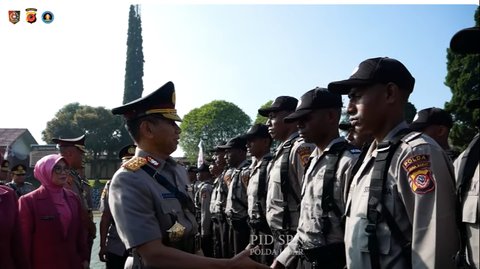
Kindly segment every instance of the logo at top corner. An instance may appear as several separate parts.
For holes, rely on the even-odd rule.
[[[51,24],[49,23],[53,22],[54,18],[54,14],[50,11],[47,11],[43,12],[43,13],[41,17],[43,22],[47,24]]]
[[[36,17],[36,13],[37,9],[35,8],[27,8],[26,11],[26,21],[31,24],[35,23],[37,19]]]
[[[18,23],[20,19],[20,11],[16,10],[9,10],[8,13],[9,17],[9,21],[14,24]]]

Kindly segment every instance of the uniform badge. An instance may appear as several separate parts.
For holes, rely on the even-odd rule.
[[[141,167],[147,163],[147,161],[145,158],[141,157],[134,157],[132,158],[123,164],[121,166],[131,171],[136,171],[140,169]]]
[[[176,220],[172,227],[169,227],[171,228],[167,230],[170,241],[171,242],[177,242],[181,240],[182,239],[186,228],[177,221]]]
[[[9,17],[9,21],[14,24],[18,23],[20,19],[20,11],[14,10],[10,10],[8,11]]]
[[[156,168],[160,165],[160,163],[152,157],[151,156],[147,156],[146,159],[148,162],[149,163]]]
[[[31,24],[35,23],[37,19],[36,16],[37,9],[35,8],[27,8],[26,11],[26,21]]]
[[[305,146],[303,147],[298,147],[296,151],[299,156],[303,167],[307,164],[310,156],[312,152],[310,148]]]
[[[402,166],[407,173],[410,187],[414,193],[419,194],[425,194],[435,189],[435,184],[433,179],[431,175],[430,166],[430,156],[425,154],[424,154],[414,156],[403,161]]]

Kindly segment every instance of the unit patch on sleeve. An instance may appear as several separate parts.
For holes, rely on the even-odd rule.
[[[429,192],[435,189],[435,184],[431,174],[430,167],[430,156],[425,154],[424,154],[414,156],[403,161],[402,165],[408,176],[409,184],[413,192],[419,194],[424,194]]]
[[[310,156],[312,152],[311,151],[310,147],[304,146],[302,147],[298,147],[296,151],[296,152],[299,156],[303,167],[307,164]]]

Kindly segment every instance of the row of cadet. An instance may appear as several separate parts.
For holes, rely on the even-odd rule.
[[[266,125],[254,125],[248,132],[215,147],[215,164],[209,172],[216,177],[210,188],[197,185],[194,189],[188,180],[187,171],[170,157],[177,147],[181,130],[175,122],[181,120],[175,109],[175,91],[173,83],[169,82],[151,94],[114,109],[111,113],[123,115],[129,132],[137,145],[134,156],[123,163],[109,184],[107,203],[117,231],[126,251],[126,268],[265,268],[358,268],[479,268],[478,199],[479,194],[478,135],[452,166],[452,161],[439,144],[426,134],[411,130],[403,118],[403,109],[414,87],[414,78],[402,63],[392,58],[381,57],[364,60],[349,79],[329,83],[328,88],[316,88],[305,93],[298,102],[294,97],[279,96],[270,107],[258,111],[268,118]],[[42,179],[42,187],[20,198],[19,219],[21,232],[6,235],[23,237],[23,243],[33,268],[88,268],[85,230],[72,223],[82,215],[79,196],[63,188],[73,162],[60,155],[48,155],[35,164],[35,176]],[[360,139],[372,142],[361,151],[338,134],[342,103],[340,94],[349,94],[347,109],[350,119],[353,141],[362,144]],[[478,40],[479,27],[460,32],[471,38]],[[197,206],[200,210],[200,228],[195,217],[195,203],[192,196],[197,196]],[[273,154],[269,152],[272,139],[281,142]],[[13,193],[11,189],[2,187],[2,201]],[[0,257],[7,262],[19,254],[10,251],[10,256]],[[251,164],[246,161],[246,151],[252,156]],[[244,249],[248,242],[257,247]],[[477,108],[480,100],[469,103]],[[68,148],[79,148],[75,141]],[[7,265],[1,268],[23,268]]]
[[[427,134],[434,136],[436,127],[418,126],[442,113],[435,109],[420,111],[414,125],[410,126],[404,121],[404,108],[414,88],[415,79],[402,63],[392,58],[380,57],[364,60],[349,79],[329,83],[328,88],[316,88],[305,93],[299,100],[288,96],[278,96],[270,107],[258,110],[260,114],[268,118],[266,125],[254,125],[247,133],[231,138],[227,143],[214,148],[215,164],[209,169],[213,182],[203,166],[198,174],[203,183],[191,185],[186,171],[169,156],[177,147],[181,131],[176,122],[181,120],[175,110],[175,91],[173,83],[169,82],[151,94],[114,109],[112,113],[124,116],[127,127],[137,146],[135,155],[116,172],[110,185],[108,202],[118,233],[128,252],[126,268],[270,268],[314,268],[479,268],[479,192],[478,135],[454,163],[441,146],[442,141],[437,142]],[[339,135],[338,130],[342,104],[341,93],[349,96],[347,111],[350,117],[353,141],[361,144],[361,139],[372,140],[362,151]],[[472,46],[479,37],[479,27],[459,31],[452,39],[452,50],[479,53],[479,46]],[[269,151],[272,140],[279,140],[279,145],[272,155]],[[478,108],[480,100],[473,100],[468,105]],[[252,157],[251,164],[246,159],[247,150]],[[418,127],[421,132],[411,130]]]

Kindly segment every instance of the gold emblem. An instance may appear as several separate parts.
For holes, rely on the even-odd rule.
[[[186,228],[176,221],[172,227],[166,231],[169,233],[169,238],[171,242],[177,242],[181,240],[182,239]]]
[[[136,171],[140,169],[141,167],[147,163],[147,161],[145,158],[141,157],[134,157],[129,160],[125,162],[122,166],[123,167],[131,171]]]

